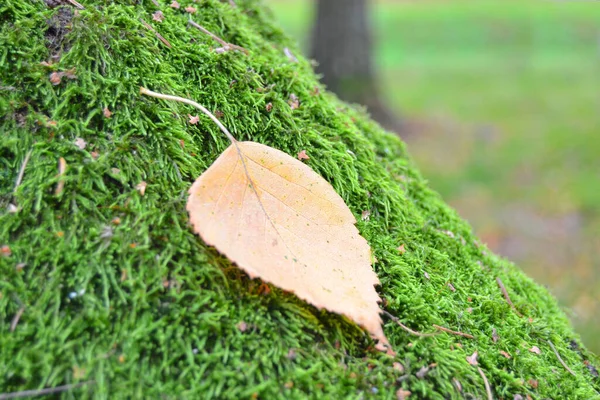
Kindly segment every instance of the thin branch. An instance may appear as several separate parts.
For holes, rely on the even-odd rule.
[[[459,331],[455,331],[448,328],[443,327],[435,324],[433,324],[433,327],[439,330],[456,335],[464,337],[471,339],[475,339],[475,337],[473,335],[465,333]]]
[[[568,372],[574,376],[576,376],[576,375],[566,364],[562,359],[560,355],[557,350],[553,344],[550,340],[547,340],[547,342],[550,346],[555,354],[559,361]]]
[[[66,0],[70,3],[77,8],[81,10],[83,10],[86,8],[81,4],[79,3],[75,0]]]
[[[75,384],[71,384],[59,386],[52,388],[39,389],[22,391],[18,392],[4,393],[0,393],[0,400],[5,400],[18,398],[38,396],[60,393],[68,391],[86,385],[94,383],[91,379],[90,381],[82,382]]]
[[[187,22],[205,34],[209,36],[223,46],[223,49],[226,51],[231,50],[229,49],[238,50],[244,52],[245,54],[249,54],[248,50],[242,47],[227,42],[216,35],[212,33],[202,26],[191,20]]]
[[[22,163],[19,173],[15,182],[15,186],[13,191],[13,195],[15,194],[18,187],[21,184],[25,169],[31,155],[32,151],[32,149],[30,149],[26,155]]]
[[[509,304],[514,310],[517,314],[518,316],[523,317],[523,316],[516,308],[516,307],[511,300],[507,291],[502,281],[498,276],[496,280],[506,300]]]
[[[192,106],[200,110],[206,115],[214,122],[234,145],[237,141],[224,125],[207,109],[203,106],[198,103],[188,99],[179,96],[167,95],[151,91],[143,87],[140,87],[140,93],[153,97],[161,99],[181,102]]]
[[[58,168],[59,172],[58,176],[59,180],[56,187],[55,191],[55,195],[57,195],[57,196],[61,194],[64,188],[64,174],[66,171],[67,165],[65,159],[62,157],[59,158]]]
[[[154,32],[158,39],[162,41],[167,47],[172,48],[172,45],[161,35],[149,24],[142,19],[140,17],[140,21],[145,27],[153,32]]]
[[[11,323],[10,328],[10,332],[14,332],[19,321],[22,315],[25,310],[25,307],[23,306],[22,305],[15,315]]]
[[[387,316],[395,322],[402,328],[409,333],[416,336],[423,337],[430,337],[434,336],[438,334],[437,332],[431,333],[421,333],[413,330],[402,323],[401,323],[399,319],[385,310],[381,310],[381,312]]]
[[[488,399],[489,400],[493,400],[493,398],[490,385],[483,371],[480,367],[477,367],[480,374],[484,381],[486,391]]]

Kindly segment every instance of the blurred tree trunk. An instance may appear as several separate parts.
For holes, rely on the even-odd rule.
[[[316,18],[313,24],[311,55],[318,63],[316,70],[322,77],[322,82],[343,100],[364,105],[369,111],[374,119],[387,128],[396,131],[400,131],[400,122],[382,101],[378,90],[373,58],[372,38],[368,0],[316,0]]]

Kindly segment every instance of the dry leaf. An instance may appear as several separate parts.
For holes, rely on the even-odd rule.
[[[494,343],[498,343],[497,342],[499,339],[499,337],[495,328],[493,328],[492,331],[492,339]]]
[[[297,155],[298,160],[301,160],[299,161],[310,159],[310,157],[306,154],[306,150],[301,150]]]
[[[8,245],[4,245],[0,247],[0,255],[4,257],[8,257],[11,256],[12,253],[10,248]]]
[[[199,121],[199,117],[197,116],[192,116],[188,114],[189,122],[190,124],[194,125],[198,123]]]
[[[454,292],[457,290],[455,288],[449,281],[447,285],[451,291]]]
[[[246,322],[244,321],[240,321],[236,326],[239,331],[243,333],[244,332],[248,329],[248,326]]]
[[[393,365],[394,370],[396,370],[402,373],[404,372],[404,368],[402,364],[398,362],[394,362]]]
[[[163,15],[162,11],[158,10],[152,14],[153,16],[153,20],[157,22],[162,22],[164,19],[164,13]]]
[[[82,150],[83,150],[86,148],[87,144],[87,142],[83,139],[78,137],[74,142],[74,144]]]
[[[192,14],[197,12],[195,11],[197,11],[195,7],[190,6],[186,7],[185,6],[185,11]]]
[[[511,357],[511,355],[510,354],[506,352],[501,350],[502,351],[499,351],[501,355],[503,355],[505,358],[510,359]]]
[[[536,346],[534,346],[528,350],[531,352],[539,355],[540,353],[541,355],[541,350]]]
[[[430,275],[425,271],[424,270],[424,275],[426,278],[426,279],[430,280]]]
[[[396,391],[396,396],[397,400],[404,400],[408,398],[411,394],[411,392],[407,390],[405,390],[401,388]]]
[[[266,106],[266,110],[267,112],[271,112],[271,111],[273,107],[273,105],[270,101]]]
[[[479,365],[478,364],[477,360],[478,354],[476,350],[471,356],[467,356],[466,358],[467,362],[471,365],[475,366]]]
[[[285,47],[284,49],[284,53],[288,58],[291,62],[297,63],[298,61],[298,60],[290,50],[289,48]]]
[[[141,196],[144,196],[147,185],[148,184],[144,181],[142,181],[136,185],[136,190],[138,190]]]
[[[537,389],[538,385],[538,381],[534,379],[529,379],[528,382],[529,385],[535,389]]]
[[[290,106],[292,110],[297,109],[298,108],[300,103],[298,98],[294,93],[290,94],[288,103]]]
[[[109,107],[105,107],[103,110],[103,114],[105,118],[111,118],[111,117],[113,113],[107,108]]]
[[[377,303],[380,299],[374,287],[380,282],[371,267],[369,245],[360,235],[355,225],[356,219],[332,186],[305,164],[276,149],[255,142],[234,142],[192,185],[187,205],[192,226],[207,244],[214,246],[253,278],[258,277],[296,295],[317,307],[345,315],[368,330],[374,337],[387,344],[387,340],[383,332]]]
[[[405,246],[406,245],[402,244],[396,249],[398,250],[400,254],[404,254],[406,251]]]
[[[59,72],[54,72],[50,74],[50,81],[53,85],[57,85],[61,83],[61,78],[62,80],[63,73]]]
[[[174,1],[170,4],[170,8],[171,7],[175,9],[179,9],[180,8],[180,4],[176,1]]]
[[[361,214],[361,218],[363,221],[367,221],[371,218],[370,217],[371,214],[369,210],[363,210]]]

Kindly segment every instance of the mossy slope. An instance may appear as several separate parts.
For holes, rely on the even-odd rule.
[[[512,399],[517,393],[535,398],[599,398],[600,383],[592,366],[596,361],[580,342],[553,298],[511,264],[496,257],[476,241],[468,225],[429,188],[408,157],[401,141],[374,124],[362,111],[347,106],[319,86],[313,72],[258,1],[236,1],[237,7],[214,0],[181,1],[179,10],[160,0],[164,22],[151,21],[157,7],[152,1],[85,1],[86,9],[75,13],[70,5],[51,9],[44,1],[3,0],[0,8],[0,245],[7,245],[0,260],[0,393],[93,380],[64,397],[164,398],[394,398],[397,388],[408,388],[416,398],[486,397],[483,378],[465,358],[478,350],[480,364],[497,398]],[[202,115],[197,125],[188,124],[189,107],[140,97],[139,86],[192,98],[214,111],[239,140],[254,140],[293,154],[307,149],[309,165],[331,183],[358,218],[367,209],[371,217],[357,225],[374,250],[384,308],[415,330],[432,331],[432,323],[475,335],[476,341],[445,333],[428,339],[410,336],[389,319],[383,327],[398,354],[395,360],[374,350],[363,332],[344,318],[318,310],[273,287],[268,293],[195,236],[187,225],[186,190],[228,144],[215,125]],[[226,40],[249,49],[251,54],[214,52],[218,44],[186,23],[190,17]],[[500,277],[522,318],[508,305],[495,280]],[[549,339],[576,376],[570,375],[547,344]],[[140,20],[150,23],[172,45],[169,49]],[[54,86],[49,74],[74,69],[71,73]],[[29,151],[22,182],[13,195],[14,183]],[[58,158],[63,157],[69,167],[63,177],[58,177]],[[289,47],[300,60],[294,63],[283,52]],[[142,180],[148,183],[144,197],[135,188]],[[292,110],[290,96],[297,95],[301,106]],[[79,137],[87,143],[83,151],[74,143]],[[63,178],[65,187],[58,195],[55,188]],[[183,10],[188,5],[198,8],[193,15]],[[18,206],[18,212],[8,212],[9,203]],[[106,106],[113,114],[108,119],[102,112]],[[527,350],[539,346],[541,355]],[[392,366],[400,361],[405,372]],[[404,243],[404,255],[396,249]]]

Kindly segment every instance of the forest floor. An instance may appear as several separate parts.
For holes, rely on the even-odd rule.
[[[477,233],[491,248],[520,265],[528,274],[547,286],[560,301],[590,349],[600,354],[600,325],[596,317],[600,312],[600,137],[600,9],[593,3],[453,2],[400,2],[378,1],[373,10],[377,64],[380,74],[380,83],[388,104],[407,121],[407,130],[402,133],[416,162],[433,187],[471,223]],[[297,38],[306,52],[311,21],[311,2],[304,0],[268,0],[287,32]]]

